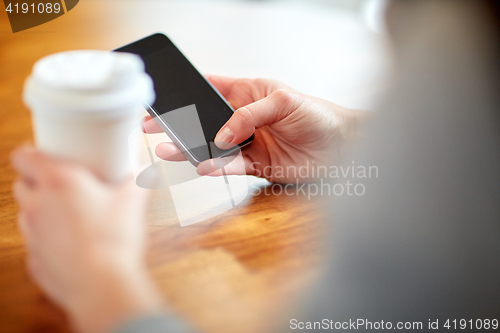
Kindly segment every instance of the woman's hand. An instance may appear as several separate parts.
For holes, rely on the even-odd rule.
[[[360,112],[346,109],[327,101],[302,94],[278,81],[262,79],[238,79],[214,76],[208,76],[210,81],[236,110],[234,114],[218,133],[215,142],[219,147],[238,144],[255,134],[255,138],[251,146],[243,151],[243,167],[232,162],[225,166],[225,174],[247,174],[266,178],[270,181],[284,183],[314,179],[311,170],[313,166],[324,165],[332,160],[332,149],[354,133]],[[184,160],[174,143],[162,143],[156,147],[156,153],[160,158],[173,161]],[[201,162],[197,170],[200,175],[221,175],[221,170],[214,170],[214,160]],[[156,133],[162,130],[147,116],[143,127],[147,133]],[[309,170],[299,175],[299,170]]]
[[[117,186],[104,183],[88,170],[79,165],[49,157],[27,146],[15,151],[12,156],[12,163],[21,176],[14,184],[14,192],[20,206],[19,227],[24,237],[28,253],[27,262],[29,272],[34,280],[46,293],[53,300],[67,311],[75,327],[81,332],[105,332],[127,318],[161,310],[162,304],[146,271],[143,258],[145,241],[144,210],[148,192],[136,186],[132,178]]]

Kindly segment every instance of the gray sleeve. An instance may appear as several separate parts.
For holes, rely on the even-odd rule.
[[[324,319],[339,322],[363,320],[372,322],[391,321],[394,329],[397,322],[422,322],[425,331],[430,321],[439,320],[441,331],[447,319],[454,320],[500,319],[500,141],[498,79],[498,40],[483,1],[398,1],[404,22],[396,22],[401,43],[395,45],[399,58],[397,64],[397,83],[366,132],[366,141],[361,144],[345,166],[376,166],[378,171],[369,178],[352,177],[348,179],[352,184],[362,183],[367,191],[362,195],[330,197],[328,203],[332,228],[329,241],[332,245],[326,274],[304,302],[303,307],[289,318],[297,321],[326,323]],[[405,6],[411,7],[411,13],[405,12]]]
[[[195,332],[189,325],[177,317],[165,314],[160,314],[156,315],[151,315],[132,319],[122,324],[116,329],[111,332],[113,333],[191,333]]]

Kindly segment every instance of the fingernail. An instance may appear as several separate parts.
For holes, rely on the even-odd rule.
[[[18,153],[16,149],[15,151],[11,152],[10,157],[10,161],[13,166],[17,166],[18,160]]]
[[[24,147],[20,147],[12,151],[10,156],[11,162],[13,165],[17,165],[18,164],[22,154]]]
[[[25,154],[25,153],[29,152],[33,150],[33,146],[30,143],[26,142],[12,151],[10,155],[11,163],[15,165],[17,165],[22,159]]]
[[[218,147],[223,149],[228,146],[232,141],[234,138],[234,134],[230,128],[229,127],[225,127],[221,132],[219,132],[215,139],[215,143],[216,143]]]

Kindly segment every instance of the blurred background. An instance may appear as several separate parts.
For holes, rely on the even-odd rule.
[[[302,92],[328,99],[346,107],[370,109],[376,97],[384,88],[383,78],[387,67],[387,52],[384,32],[383,13],[387,1],[381,0],[240,0],[136,1],[120,1],[119,10],[121,37],[116,47],[157,31],[166,33],[199,69],[205,73],[244,77],[263,77],[281,80]]]

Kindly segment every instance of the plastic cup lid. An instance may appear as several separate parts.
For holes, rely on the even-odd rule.
[[[152,80],[144,70],[144,64],[141,58],[135,54],[90,50],[81,50],[58,53],[42,58],[34,65],[32,73],[25,82],[24,93],[24,100],[30,110],[53,113],[58,116],[69,114],[79,113],[83,116],[114,116],[125,115],[134,106],[152,104],[155,97]]]

